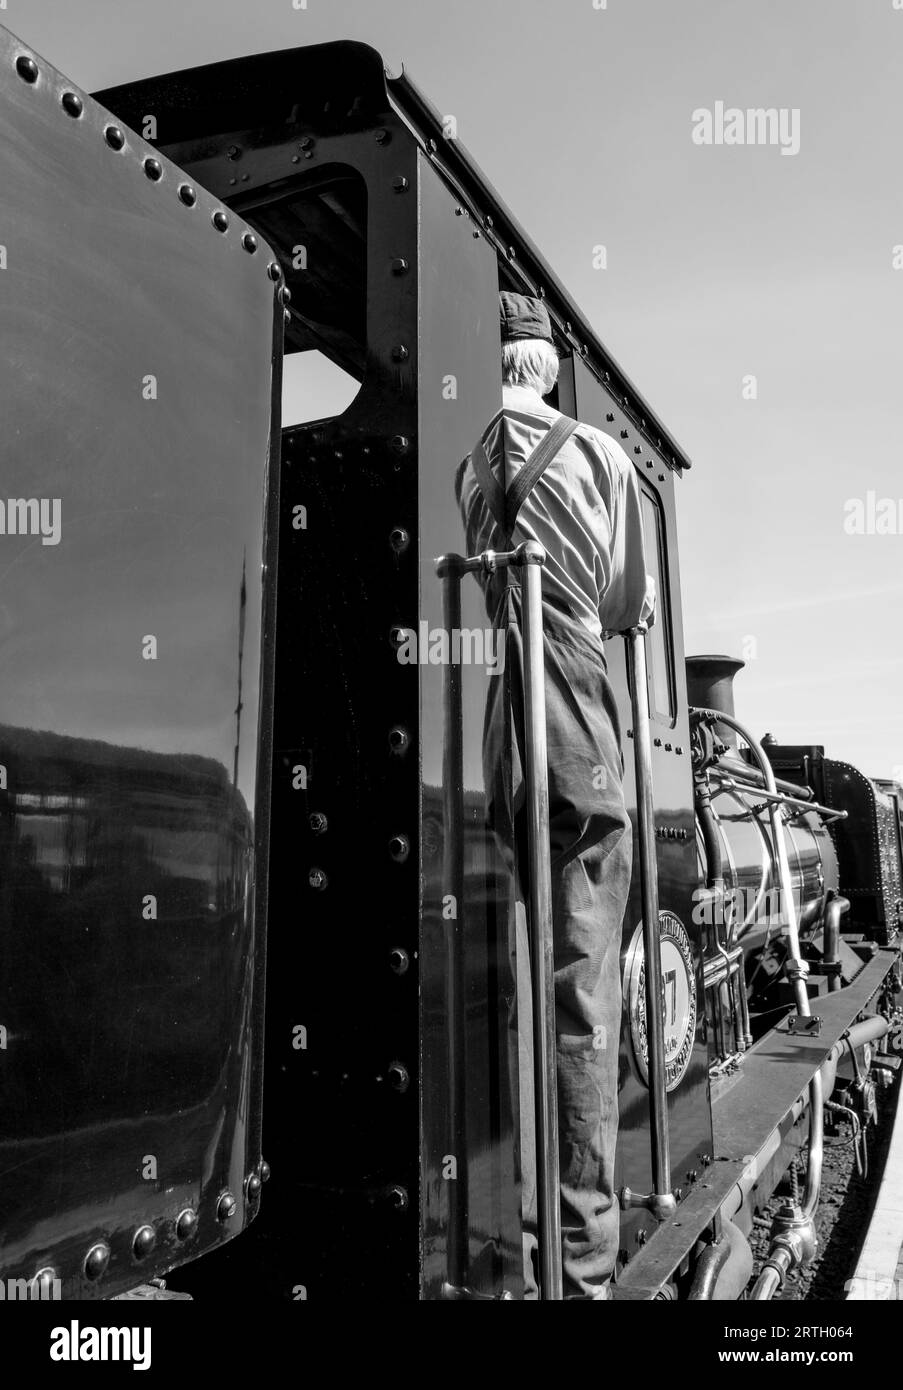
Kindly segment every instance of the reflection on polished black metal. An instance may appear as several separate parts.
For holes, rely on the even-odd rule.
[[[109,1298],[221,1243],[249,1222],[257,1209],[242,1185],[260,1163],[264,932],[269,751],[270,658],[264,656],[266,530],[275,495],[267,489],[279,379],[276,287],[236,240],[215,230],[216,199],[184,181],[179,170],[5,31],[0,31],[0,179],[4,188],[6,264],[0,282],[3,507],[13,497],[18,521],[0,533],[0,1027],[3,1084],[0,1105],[0,1278],[29,1279],[51,1268],[66,1298]]]
[[[447,554],[437,562],[437,572],[444,581],[444,614],[447,632],[461,631],[460,578],[468,572],[492,573],[513,565],[523,570],[525,769],[529,865],[521,867],[528,884],[531,969],[538,1220],[540,1240],[541,1297],[545,1301],[562,1301],[554,968],[549,837],[548,771],[541,587],[541,570],[546,558],[542,545],[530,540],[510,552],[487,551],[469,559]],[[464,934],[463,813],[462,729],[460,664],[451,661],[446,665],[445,750],[444,777],[446,805],[445,887],[459,907],[449,932],[447,1008],[450,1065],[449,1128],[458,1152],[466,1152],[466,1046]],[[467,1222],[466,1189],[456,1186],[449,1228],[447,1296],[459,1297],[467,1285]]]

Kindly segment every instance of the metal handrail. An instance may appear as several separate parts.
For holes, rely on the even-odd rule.
[[[653,1193],[638,1195],[625,1186],[619,1194],[621,1207],[643,1206],[662,1220],[676,1209],[676,1199],[671,1189],[670,1151],[663,1021],[657,858],[655,836],[652,758],[645,641],[648,625],[643,621],[624,633],[630,681],[636,785],[638,845],[644,945],[647,1057],[653,1181]]]
[[[528,873],[533,1035],[534,1106],[540,1282],[540,1298],[544,1301],[563,1301],[561,1236],[554,958],[549,828],[549,801],[541,581],[546,552],[538,542],[528,541],[509,552],[487,551],[468,559],[452,553],[436,560],[437,573],[446,580],[445,621],[460,616],[460,606],[447,596],[453,580],[458,593],[461,575],[472,572],[492,573],[512,565],[522,569],[524,674],[525,766],[529,864]],[[463,941],[459,920],[454,957],[449,970],[448,998],[454,1000],[455,1013],[450,1016],[449,1029],[463,1029],[463,973]],[[448,762],[448,734],[446,770],[451,775],[446,804],[446,836],[459,837],[464,816],[456,816],[460,737],[456,731],[450,741],[457,739],[454,767]],[[458,1253],[452,1266],[450,1245],[448,1297],[465,1296],[467,1228],[454,1231]],[[450,1095],[450,1111],[459,1129],[463,1122],[463,1080],[458,1074]],[[460,680],[446,676],[446,693],[460,702]],[[463,859],[453,852],[449,861],[461,875],[463,892]],[[463,1213],[460,1203],[455,1212],[459,1228]]]

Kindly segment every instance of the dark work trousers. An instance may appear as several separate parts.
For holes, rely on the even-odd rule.
[[[549,789],[550,849],[554,944],[563,1278],[564,1298],[585,1300],[604,1295],[615,1265],[619,1238],[619,1209],[613,1187],[618,1120],[617,1091],[621,1005],[620,960],[621,929],[630,886],[633,836],[623,797],[619,722],[602,646],[577,619],[544,601],[543,609]],[[535,1263],[537,1240],[535,1133],[533,1127],[532,1029],[529,946],[524,912],[529,872],[524,776],[523,662],[520,589],[513,585],[497,599],[495,625],[505,628],[505,678],[491,681],[486,713],[484,765],[492,822],[503,838],[513,822],[518,878],[514,971],[516,995],[509,1020],[512,1057],[517,1059],[518,1081],[511,1091],[520,1098],[520,1168],[524,1230],[525,1298],[537,1298]],[[510,861],[510,828],[503,849]]]

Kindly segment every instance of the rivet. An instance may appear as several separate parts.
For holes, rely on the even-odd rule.
[[[29,83],[34,83],[38,77],[38,68],[36,62],[30,57],[23,55],[18,58],[16,62],[16,70],[19,76],[25,81]]]
[[[198,1220],[196,1212],[191,1208],[185,1208],[179,1214],[176,1221],[176,1235],[178,1239],[183,1241],[189,1239],[195,1232],[197,1228]]]
[[[310,160],[313,156],[313,151],[304,151],[304,159]]]
[[[312,867],[309,872],[308,878],[309,884],[314,890],[324,890],[328,884],[328,878],[325,872],[321,869],[317,867]]]
[[[394,452],[401,454],[407,451],[409,447],[409,440],[406,436],[398,434],[392,437],[390,441],[390,446]]]
[[[397,362],[403,362],[408,360],[409,356],[409,350],[404,344],[397,344],[392,347],[391,352],[392,359]]]
[[[623,439],[627,439],[629,437],[629,433],[626,429],[622,429],[619,436]]]
[[[695,1183],[698,1177],[698,1170],[692,1169],[687,1171],[686,1178],[689,1184]]]
[[[456,206],[454,210],[456,216],[463,216],[463,208],[460,206]]]
[[[240,147],[234,144],[229,146],[226,152],[226,156],[229,160],[233,161],[237,160],[241,157],[242,151]]]
[[[492,216],[487,216],[483,219],[483,223],[486,228],[491,229],[494,227],[494,222]]]
[[[700,1160],[702,1166],[706,1167],[710,1165],[712,1161],[711,1154],[705,1153],[701,1155]]]
[[[62,94],[61,103],[63,108],[71,117],[76,118],[80,117],[83,112],[83,104],[82,100],[76,93],[68,91]]]
[[[154,1248],[156,1241],[156,1234],[153,1226],[148,1224],[139,1227],[134,1236],[132,1244],[132,1252],[135,1259],[140,1261],[146,1258]]]
[[[402,1063],[396,1061],[391,1063],[387,1071],[390,1083],[394,1089],[401,1093],[405,1092],[408,1088],[410,1083],[410,1076],[406,1068]]]
[[[403,527],[395,527],[390,533],[390,545],[398,552],[402,552],[408,547],[410,540],[409,534]]]
[[[395,625],[390,629],[389,638],[389,642],[394,648],[398,648],[405,644],[408,639],[408,630],[399,625]]]
[[[398,275],[404,274],[408,271],[409,267],[408,261],[402,257],[396,257],[391,260],[390,267],[393,274]]]
[[[387,1195],[391,1203],[396,1210],[403,1211],[407,1209],[409,1204],[408,1194],[405,1188],[396,1184],[389,1188]]]
[[[284,323],[287,326],[291,324],[291,315],[290,311],[286,308],[283,315]]]
[[[662,742],[661,738],[657,737],[653,740],[654,746],[659,748],[662,746]]]
[[[152,157],[146,157],[143,162],[144,171],[147,177],[153,181],[158,181],[162,178],[163,170],[160,161]]]
[[[312,148],[314,142],[312,137],[306,136],[300,139],[298,143],[300,149],[305,150]]]
[[[256,1200],[261,1191],[262,1183],[260,1176],[255,1173],[251,1173],[246,1180],[245,1184],[247,1197],[249,1201]]]
[[[282,272],[279,263],[275,261],[271,261],[267,266],[267,273],[270,279],[275,282],[280,280],[282,277]]]
[[[410,960],[407,952],[403,948],[397,947],[391,950],[389,954],[389,960],[390,968],[398,975],[402,975],[407,972],[410,964]]]
[[[677,1201],[682,1200],[683,1194],[683,1189],[679,1187],[674,1189],[674,1195]]]
[[[637,455],[641,454],[642,450],[640,445],[636,445],[634,448],[634,453]]]
[[[246,182],[250,180],[250,175],[247,173],[245,173],[240,176],[241,181]]]
[[[391,837],[389,843],[389,851],[390,855],[395,862],[402,863],[406,861],[410,852],[410,843],[407,837],[401,834],[396,834]]]
[[[241,242],[243,248],[250,253],[256,252],[258,243],[256,238],[252,232],[246,232],[242,235]]]
[[[110,1258],[110,1248],[105,1242],[101,1241],[92,1246],[89,1250],[85,1258],[83,1267],[85,1276],[90,1280],[94,1280],[100,1277],[106,1269]]]
[[[515,259],[515,247],[508,247],[507,252],[508,258],[512,260]]]
[[[300,163],[300,155],[292,155],[290,162],[294,164]]]
[[[29,1297],[33,1299],[50,1300],[53,1296],[54,1285],[59,1276],[53,1267],[44,1267],[38,1271],[30,1282],[29,1289]]]
[[[581,344],[579,349],[582,356],[588,356],[588,348],[586,344]]]
[[[289,288],[285,285],[281,285],[277,293],[278,300],[283,306],[287,306],[291,301],[292,296]]]
[[[473,239],[479,239],[481,234],[478,230],[474,230],[472,234]]]
[[[195,189],[189,184],[183,183],[178,186],[178,195],[183,204],[188,207],[192,207],[196,204],[197,196]]]
[[[606,419],[608,423],[614,422],[615,417],[613,413],[606,413]]]
[[[679,745],[675,747],[675,752],[678,756],[683,754],[683,747]]]
[[[572,331],[572,325],[570,321],[566,321],[565,326],[565,330],[569,335]]]
[[[268,1182],[271,1174],[270,1165],[265,1160],[261,1160],[259,1167],[261,1181],[264,1183]]]
[[[213,225],[220,233],[225,233],[229,226],[229,219],[226,213],[220,209],[213,212],[211,219]]]
[[[409,746],[410,740],[408,732],[399,726],[394,726],[389,733],[389,742],[390,748],[393,754],[400,755],[404,753]]]
[[[407,190],[409,186],[409,181],[404,175],[398,175],[393,178],[392,185],[395,192],[402,192]]]
[[[647,1238],[647,1233],[645,1229],[641,1229],[637,1231],[636,1238],[636,1243],[640,1246],[645,1245]]]
[[[380,128],[375,133],[374,137],[377,144],[384,145],[388,143],[390,139],[390,134],[388,130],[384,128]]]
[[[113,149],[117,151],[122,150],[125,144],[125,137],[122,131],[119,127],[112,125],[107,125],[104,130],[104,137],[108,145]]]
[[[223,1222],[229,1220],[235,1216],[237,1209],[236,1199],[231,1192],[225,1191],[218,1200],[216,1216],[218,1221]]]
[[[664,746],[666,751],[672,751],[672,745],[670,742],[666,742]]]
[[[663,473],[659,473],[658,476],[658,480],[664,482],[665,480],[665,476]]]
[[[650,459],[646,461],[646,464],[647,468],[653,468],[654,466],[654,461]]]
[[[309,817],[309,824],[312,832],[316,834],[322,834],[328,829],[328,821],[325,814],[321,812],[312,812]]]

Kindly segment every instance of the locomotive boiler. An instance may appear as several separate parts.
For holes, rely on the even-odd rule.
[[[810,748],[760,740],[734,716],[729,657],[685,659],[675,494],[691,463],[439,114],[406,75],[390,77],[374,49],[348,41],[244,58],[86,94],[7,32],[0,43],[0,92],[7,131],[0,164],[12,220],[2,273],[6,492],[23,495],[13,585],[3,592],[0,736],[6,879],[0,903],[3,1065],[12,1080],[3,1140],[21,1163],[14,1218],[0,1190],[0,1272],[40,1283],[60,1279],[67,1297],[119,1297],[162,1277],[201,1300],[241,1286],[245,1300],[516,1300],[523,1296],[517,1129],[532,1105],[509,1040],[519,922],[539,932],[542,903],[518,901],[518,848],[489,817],[482,764],[483,717],[491,682],[507,678],[489,646],[459,640],[485,631],[478,558],[465,554],[453,472],[501,401],[498,291],[509,288],[545,299],[562,367],[552,404],[618,438],[639,475],[649,568],[659,597],[655,626],[607,641],[608,669],[625,735],[625,798],[635,829],[633,885],[623,927],[618,1169],[621,1233],[615,1296],[625,1300],[768,1298],[813,1253],[826,1109],[864,1134],[874,1110],[874,1076],[894,1073],[901,904],[900,795]],[[754,1271],[748,1236],[755,1214],[793,1172],[764,1266]],[[67,1078],[69,1108],[49,1111],[33,1134],[25,1095],[53,1076]],[[41,497],[63,499],[59,546],[26,531]],[[556,1155],[540,1088],[536,1105],[547,1202]],[[541,1297],[556,1298],[554,1241],[545,1240]],[[103,1014],[94,1025],[76,1014],[73,978]],[[59,1000],[81,1044],[59,1056]],[[417,660],[401,659],[410,634],[426,634]],[[53,971],[29,970],[30,938]],[[549,1022],[537,989],[535,1036]]]

